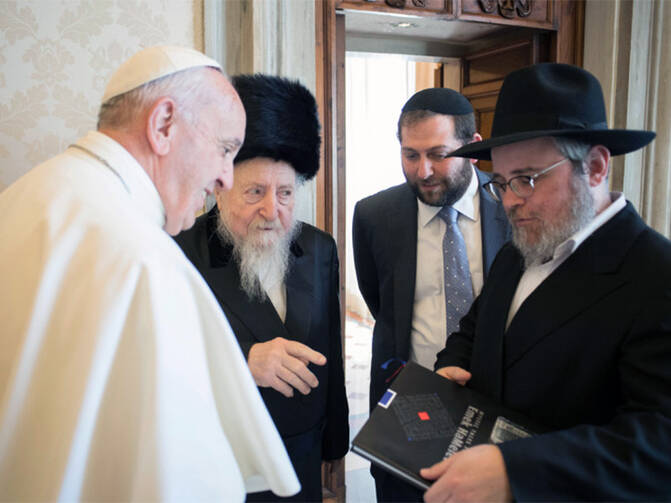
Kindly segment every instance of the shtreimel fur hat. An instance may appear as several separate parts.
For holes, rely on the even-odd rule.
[[[265,157],[286,162],[292,166],[299,176],[307,180],[312,178],[318,172],[319,164],[321,137],[316,101],[311,92],[298,82],[279,77],[259,74],[253,75],[239,75],[232,78],[232,83],[241,98],[247,117],[245,139],[242,147],[235,159],[235,163],[258,157]]]

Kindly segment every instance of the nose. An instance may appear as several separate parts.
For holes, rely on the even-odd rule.
[[[233,185],[234,177],[234,171],[233,164],[232,160],[225,160],[222,168],[216,180],[216,185],[221,189],[227,191],[231,189]]]
[[[522,205],[526,200],[515,193],[509,185],[504,191],[500,191],[500,195],[503,207],[507,211],[511,208]]]
[[[422,179],[426,179],[430,177],[433,173],[433,169],[431,161],[425,156],[422,156],[418,162],[417,176]]]
[[[278,202],[274,191],[268,191],[262,201],[262,204],[260,210],[260,215],[267,221],[271,221],[275,220],[278,216]]]

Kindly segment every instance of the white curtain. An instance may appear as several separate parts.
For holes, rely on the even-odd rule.
[[[359,296],[353,260],[351,241],[351,228],[354,205],[362,198],[404,181],[400,159],[400,147],[396,136],[397,122],[402,106],[415,91],[415,64],[404,57],[395,55],[378,55],[359,53],[346,53],[346,187],[347,251],[346,266],[348,271],[346,285],[348,308],[361,315],[366,315],[366,308]]]

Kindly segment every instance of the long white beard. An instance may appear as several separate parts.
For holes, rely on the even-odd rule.
[[[540,236],[536,243],[529,243],[529,237],[526,229],[512,226],[512,241],[523,256],[526,270],[532,266],[538,265],[552,258],[556,247],[588,224],[596,214],[593,197],[589,190],[588,184],[585,178],[574,174],[571,179],[572,194],[563,215],[559,217],[552,223],[546,223]],[[509,215],[511,221],[517,208],[513,208]]]
[[[275,230],[271,233],[267,231],[259,231],[253,221],[246,237],[236,236],[230,229],[225,213],[220,211],[217,228],[218,233],[223,240],[233,246],[233,258],[238,265],[241,283],[240,287],[251,300],[264,301],[267,297],[267,291],[284,282],[289,267],[290,255],[290,246],[300,227],[299,222],[293,221],[289,231],[285,231],[278,219],[275,223]],[[262,222],[267,226],[269,222]]]

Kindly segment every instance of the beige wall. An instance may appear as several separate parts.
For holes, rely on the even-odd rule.
[[[0,190],[5,188],[33,166],[61,151],[95,125],[98,106],[107,79],[115,67],[139,48],[159,44],[177,44],[202,49],[202,0],[0,0]]]
[[[669,51],[671,36],[671,0],[614,0],[610,1],[588,0],[586,4],[585,23],[584,66],[598,77],[602,85],[607,106],[610,127],[657,131],[657,139],[643,150],[613,158],[611,183],[614,190],[623,191],[627,199],[631,201],[648,224],[667,237],[671,237],[671,118],[669,104],[671,100],[671,59]]]

